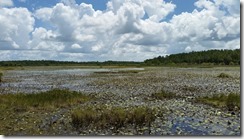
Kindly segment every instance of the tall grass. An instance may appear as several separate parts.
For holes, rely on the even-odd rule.
[[[64,90],[55,89],[45,92],[38,93],[32,94],[26,94],[22,93],[14,94],[4,94],[0,95],[0,102],[2,107],[14,107],[19,109],[23,109],[29,107],[58,107],[79,103],[85,102],[91,99],[91,97],[87,95],[82,94],[74,91]]]
[[[240,110],[241,101],[240,94],[236,93],[231,93],[227,95],[223,94],[216,94],[212,96],[197,98],[197,101],[202,103],[211,105],[215,107],[224,108],[226,108],[231,111],[234,110]]]
[[[105,106],[95,107],[89,107],[77,109],[72,112],[72,123],[74,127],[79,128],[83,128],[83,129],[88,127],[97,129],[101,129],[114,127],[115,131],[120,128],[123,127],[130,125],[134,125],[135,128],[140,127],[145,125],[150,126],[151,122],[153,122],[156,118],[156,111],[147,107],[143,107],[143,106],[139,107],[127,108],[119,107],[115,107],[109,108]]]

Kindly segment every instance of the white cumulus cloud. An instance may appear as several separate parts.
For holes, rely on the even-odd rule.
[[[10,7],[14,5],[12,0],[0,0],[0,7]]]
[[[107,4],[107,9],[102,11],[94,9],[91,4],[82,3],[78,4],[73,0],[63,0],[51,7],[41,7],[32,13],[25,8],[0,8],[0,49],[6,51],[0,52],[0,60],[11,59],[11,54],[13,59],[24,59],[24,55],[28,59],[34,59],[38,58],[43,59],[68,60],[97,60],[101,61],[106,60],[125,60],[142,61],[146,59],[166,54],[184,52],[212,49],[233,49],[240,48],[240,3],[236,1],[216,0],[199,0],[194,3],[195,9],[191,12],[185,12],[168,17],[178,7],[172,2],[166,2],[163,0],[110,0]],[[48,25],[52,28],[38,27],[34,27],[35,19],[39,20]],[[30,54],[32,50],[37,55]],[[19,52],[16,57],[17,50]],[[22,49],[26,50],[20,51]]]
[[[33,30],[34,22],[34,18],[32,17],[30,12],[25,8],[0,8],[0,49],[24,49],[28,46],[28,42],[30,38],[30,35],[29,35]]]

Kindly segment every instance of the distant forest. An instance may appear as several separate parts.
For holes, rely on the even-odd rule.
[[[207,65],[240,65],[240,49],[237,49],[233,50],[214,50],[202,51],[186,53],[173,54],[166,56],[160,56],[152,59],[148,59],[144,61],[145,65],[155,65],[153,66],[164,65],[184,64],[193,65],[195,64],[200,65],[198,64]]]
[[[31,61],[33,60],[12,61],[0,61],[0,66],[164,66],[185,65],[240,65],[240,49],[235,49],[237,50],[214,50],[202,51],[186,53],[173,54],[166,56],[159,56],[155,58],[151,59],[148,59],[143,62],[125,61],[109,61],[101,62],[95,61],[89,62],[85,62],[63,61],[43,60]]]

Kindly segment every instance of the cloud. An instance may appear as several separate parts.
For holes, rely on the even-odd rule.
[[[107,8],[103,11],[95,10],[92,5],[83,3],[78,4],[73,0],[63,0],[52,7],[43,7],[38,9],[33,13],[24,8],[4,8],[0,9],[0,49],[5,50],[0,57],[0,60],[4,60],[8,55],[14,55],[18,49],[20,58],[24,58],[24,52],[26,52],[26,58],[32,59],[33,55],[28,52],[33,51],[37,55],[34,59],[38,58],[45,59],[85,61],[94,60],[126,60],[141,61],[161,55],[174,53],[213,49],[231,49],[240,48],[240,20],[239,9],[240,3],[232,1],[216,0],[199,0],[194,3],[195,9],[191,12],[184,12],[177,15],[173,15],[171,19],[164,20],[177,8],[177,5],[161,0],[110,0],[107,4]],[[34,19],[42,20],[40,21],[51,26],[51,28],[39,27],[34,27]],[[8,51],[13,50],[13,54]]]
[[[32,17],[30,12],[25,8],[13,8],[7,9],[9,8],[0,8],[0,49],[24,49],[28,46],[28,42],[30,38],[29,34],[32,32],[34,24],[34,18]]]
[[[14,5],[12,1],[13,0],[0,0],[0,7],[10,7]]]
[[[38,19],[45,21],[49,21],[50,20],[53,9],[51,8],[43,7],[45,8],[41,8],[35,11],[34,16]]]

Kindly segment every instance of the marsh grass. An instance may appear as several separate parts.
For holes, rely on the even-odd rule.
[[[222,78],[230,78],[232,77],[228,74],[224,73],[220,73],[217,77]]]
[[[128,108],[118,107],[114,107],[101,106],[97,107],[91,107],[81,108],[77,109],[72,112],[72,124],[75,128],[80,129],[84,129],[88,127],[95,129],[113,128],[116,132],[119,128],[131,125],[132,125],[137,129],[138,127],[145,126],[145,125],[150,126],[152,121],[153,122],[156,118],[156,110],[143,106],[137,107]]]
[[[75,106],[88,101],[92,101],[94,98],[94,96],[82,94],[82,93],[66,90],[55,89],[46,92],[42,92],[34,94],[26,94],[22,93],[14,94],[0,94],[0,134],[5,135],[14,135],[20,133],[31,135],[37,135],[42,134],[36,126],[43,123],[43,119],[47,118],[51,115],[57,111],[61,110],[62,108],[69,109]]]
[[[143,71],[137,70],[121,70],[117,71],[103,71],[95,72],[93,73],[100,74],[134,74],[144,71],[142,70]]]
[[[240,94],[235,93],[231,93],[227,95],[223,94],[216,95],[218,94],[209,97],[205,97],[197,98],[197,102],[200,102],[206,104],[211,105],[215,107],[222,108],[226,108],[231,111],[234,110],[240,110],[240,106],[241,102]]]
[[[0,103],[1,101],[0,107],[11,108],[12,108],[18,112],[19,111],[23,111],[28,108],[32,107],[36,108],[41,107],[47,108],[54,107],[58,107],[72,105],[72,104],[85,102],[91,100],[91,97],[87,95],[82,94],[78,92],[73,91],[65,90],[54,89],[46,92],[44,92],[32,94],[19,93],[15,94],[2,94],[0,98]]]
[[[175,94],[175,93],[164,91],[166,90],[161,90],[161,92],[155,93],[151,95],[152,98],[159,99],[167,99],[178,98],[180,97]]]
[[[0,82],[2,82],[3,73],[1,71],[0,74]]]

